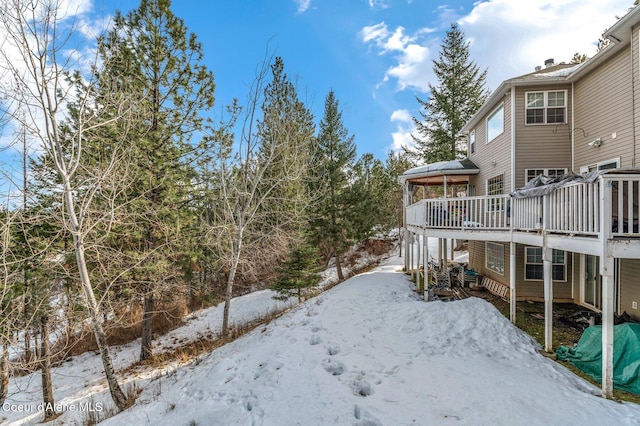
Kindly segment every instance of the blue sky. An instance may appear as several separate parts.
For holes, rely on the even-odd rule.
[[[267,51],[284,59],[286,73],[296,82],[300,97],[314,113],[317,122],[322,118],[324,99],[332,88],[340,103],[346,128],[354,135],[359,155],[369,152],[382,159],[390,152],[409,142],[412,130],[411,117],[419,114],[416,96],[427,99],[427,83],[438,84],[432,74],[432,60],[437,58],[444,33],[453,22],[458,22],[471,44],[471,57],[482,68],[488,68],[488,89],[494,89],[505,79],[533,71],[536,65],[542,65],[547,58],[568,62],[576,51],[592,56],[596,51],[595,45],[602,32],[632,5],[633,0],[491,0],[485,1],[378,0],[173,0],[172,8],[203,45],[205,62],[216,77],[216,109],[236,99],[245,100],[256,69]],[[74,5],[69,9],[84,12],[80,17],[90,28],[100,28],[116,8],[126,13],[140,3],[134,0],[65,0]]]

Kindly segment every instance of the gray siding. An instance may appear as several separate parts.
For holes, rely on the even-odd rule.
[[[575,125],[576,129],[574,137],[575,151],[575,170],[579,171],[581,167],[616,158],[621,158],[621,167],[632,166],[634,154],[632,73],[630,66],[630,47],[623,50],[585,76],[574,85],[575,101]],[[603,141],[602,146],[595,148],[588,145],[592,141],[599,137]]]

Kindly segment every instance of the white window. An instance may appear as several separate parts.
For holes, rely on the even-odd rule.
[[[501,243],[486,242],[485,250],[486,258],[486,268],[496,272],[500,274],[500,275],[504,275],[504,247]]]
[[[502,103],[495,111],[491,113],[487,120],[487,143],[491,142],[491,141],[504,132],[504,106]]]
[[[487,195],[502,195],[504,192],[504,175],[502,174],[487,180]],[[504,198],[489,198],[487,201],[487,207],[488,211],[502,211],[504,207]]]
[[[525,183],[527,183],[539,175],[543,175],[552,178],[558,177],[563,175],[567,173],[567,169],[525,169]]]
[[[475,147],[476,137],[475,130],[472,130],[469,134],[469,146],[470,144],[469,152],[471,153],[475,153]]]
[[[607,169],[620,168],[620,158],[616,159],[608,160],[586,166],[580,168],[580,173],[582,174],[594,171]]]
[[[543,280],[543,268],[542,247],[525,247],[525,280]],[[566,258],[564,250],[554,250],[552,252],[552,277],[553,281],[566,281]]]
[[[566,123],[566,101],[567,91],[526,92],[526,124],[551,124]]]

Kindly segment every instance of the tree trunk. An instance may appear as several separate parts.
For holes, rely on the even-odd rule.
[[[230,305],[233,293],[233,287],[241,253],[242,247],[243,230],[241,228],[238,232],[236,242],[233,248],[232,260],[228,278],[225,296],[225,303],[223,313],[222,335],[227,337],[229,325]]]
[[[153,339],[153,321],[152,323],[155,301],[152,291],[148,288],[144,296],[144,306],[142,322],[141,348],[140,361],[149,360],[153,358],[153,349],[152,345]]]
[[[42,392],[44,408],[44,422],[55,419],[58,415],[55,410],[54,400],[52,387],[51,370],[50,345],[49,340],[48,317],[43,315],[40,322],[41,330],[41,348],[40,352],[41,366]]]
[[[2,352],[0,362],[0,405],[4,404],[4,402],[8,394],[9,380],[10,375],[9,368],[9,348],[6,343],[2,345]]]
[[[340,254],[336,251],[335,257],[335,261],[337,273],[339,281],[343,281],[344,279],[344,277],[341,264],[340,261]]]
[[[109,386],[111,396],[118,409],[123,410],[129,406],[129,402],[121,389],[116,377],[109,349],[106,340],[106,335],[102,326],[99,308],[91,282],[86,262],[83,235],[74,206],[73,193],[70,186],[68,177],[61,173],[64,181],[64,194],[69,220],[70,230],[72,234],[74,243],[74,251],[79,272],[80,280],[91,322],[92,329],[94,333],[102,361],[105,375]]]

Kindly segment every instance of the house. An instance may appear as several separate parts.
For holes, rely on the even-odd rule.
[[[545,351],[552,352],[552,315],[554,302],[571,302],[601,313],[603,326],[603,367],[602,394],[608,398],[613,394],[612,375],[614,314],[625,313],[640,321],[640,206],[640,7],[634,7],[603,34],[611,43],[583,64],[554,64],[552,59],[534,72],[504,81],[463,128],[468,150],[468,159],[426,165],[406,171],[399,179],[405,189],[405,220],[408,245],[415,235],[435,237],[441,242],[437,256],[428,253],[426,244],[420,256],[406,256],[407,270],[419,267],[428,257],[446,258],[449,240],[469,240],[469,266],[490,281],[506,287],[511,307],[511,320],[515,322],[515,305],[523,299],[545,302]],[[441,196],[417,200],[416,195],[430,192],[436,186]],[[560,181],[548,185],[548,177]]]

